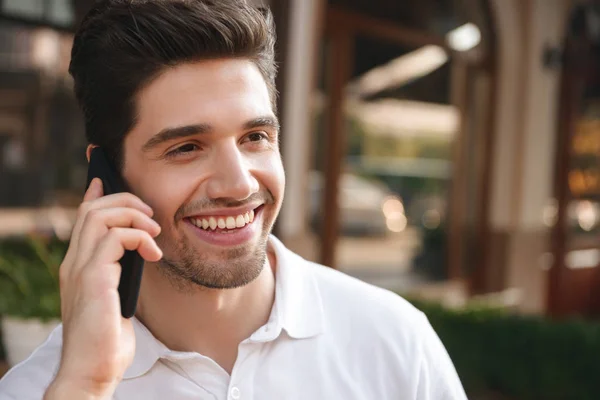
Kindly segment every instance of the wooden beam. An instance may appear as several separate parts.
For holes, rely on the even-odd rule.
[[[448,195],[450,208],[448,229],[446,234],[447,242],[447,273],[448,279],[459,279],[462,275],[462,269],[464,262],[465,235],[466,227],[465,206],[468,201],[467,157],[466,148],[469,139],[470,123],[468,116],[468,108],[470,88],[469,69],[465,61],[458,57],[454,57],[451,62],[451,102],[459,111],[460,124],[454,139],[452,159],[453,168],[451,189]]]
[[[572,39],[568,38],[565,46],[566,62],[563,68],[560,86],[560,90],[556,149],[555,178],[554,195],[557,201],[557,217],[551,233],[551,248],[553,252],[553,262],[548,277],[548,288],[546,301],[548,314],[555,317],[560,317],[569,313],[567,301],[566,290],[579,290],[575,287],[569,287],[570,274],[566,269],[564,261],[568,250],[567,245],[568,236],[567,229],[567,209],[570,199],[568,183],[568,175],[570,164],[571,143],[574,132],[574,124],[581,92],[581,72],[573,63],[574,58],[579,63],[578,55],[580,55]]]
[[[320,262],[336,269],[336,249],[340,223],[338,202],[339,184],[346,147],[345,136],[345,115],[344,110],[345,88],[351,76],[351,67],[353,59],[353,37],[344,29],[339,27],[330,33],[330,42],[328,48],[329,58],[328,77],[329,113],[327,123],[325,173],[323,196],[322,200],[324,216],[321,235]]]
[[[385,40],[407,46],[421,47],[427,45],[436,45],[441,47],[450,52],[451,51],[444,37],[428,33],[425,31],[404,27],[381,19],[371,17],[331,5],[328,8],[326,19],[326,30],[333,31],[345,30],[354,34],[358,33]]]
[[[471,67],[485,70],[489,78],[489,87],[487,95],[487,106],[483,131],[477,133],[483,136],[482,152],[483,152],[482,162],[477,183],[479,187],[477,223],[477,233],[474,246],[478,249],[472,274],[469,278],[469,293],[474,294],[479,294],[489,290],[487,282],[494,266],[498,264],[491,259],[492,237],[491,210],[495,156],[497,151],[495,147],[497,134],[496,129],[497,116],[498,84],[499,77],[497,65],[498,43],[497,28],[493,23],[493,8],[489,0],[481,3],[482,11],[488,16],[481,19],[488,21],[487,30],[486,51],[482,61]]]

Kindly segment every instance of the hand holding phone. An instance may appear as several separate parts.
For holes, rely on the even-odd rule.
[[[122,302],[119,289],[123,274],[120,262],[127,251],[135,252],[145,260],[152,262],[159,261],[163,254],[153,239],[160,233],[160,227],[151,217],[153,213],[150,207],[133,194],[124,192],[105,195],[102,182],[94,178],[87,190],[74,227],[69,248],[60,268],[61,294],[61,309],[63,325],[63,340],[61,360],[58,372],[47,392],[46,399],[61,398],[84,398],[88,397],[110,398],[125,371],[132,361],[135,353],[135,337],[131,320],[123,317]]]
[[[131,318],[135,313],[143,271],[143,267],[144,261],[137,251],[126,250],[124,256],[120,259],[121,273],[118,290],[120,297],[121,311],[123,318]],[[100,147],[94,147],[91,152],[86,189],[87,189],[94,178],[101,178],[103,185],[104,196],[127,191],[125,183],[121,176]]]

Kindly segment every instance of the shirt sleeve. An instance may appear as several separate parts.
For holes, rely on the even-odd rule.
[[[419,364],[419,369],[416,400],[466,400],[467,398],[461,382],[456,370],[447,351],[425,315],[423,313],[421,328],[421,356]]]
[[[8,372],[0,382],[0,400],[42,400],[44,396],[46,389],[49,385],[52,379],[52,375],[47,373],[44,369],[33,365],[29,363],[19,365]]]
[[[58,368],[60,360],[61,343],[60,341],[62,334],[61,329],[56,329],[44,343],[34,351],[28,359],[15,366],[10,370],[6,374],[0,381],[0,400],[42,400],[44,396],[46,389],[53,379]]]

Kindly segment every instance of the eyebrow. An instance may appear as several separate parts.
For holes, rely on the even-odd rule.
[[[173,140],[201,134],[211,133],[214,129],[210,124],[194,124],[179,127],[165,128],[150,138],[142,147],[142,151],[146,152],[163,143]],[[260,116],[244,123],[242,127],[243,130],[255,129],[262,127],[269,127],[279,132],[280,125],[276,117],[272,116]]]
[[[268,127],[273,129],[278,132],[280,130],[280,126],[279,122],[277,118],[272,116],[262,116],[251,120],[247,122],[243,125],[243,130],[247,130],[264,127]]]

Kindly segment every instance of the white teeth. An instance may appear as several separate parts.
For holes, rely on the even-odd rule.
[[[255,215],[253,210],[241,215],[224,217],[209,217],[208,219],[202,218],[192,218],[190,219],[193,224],[198,227],[205,230],[215,230],[218,228],[224,230],[232,230],[238,228],[242,228],[249,223],[253,222]]]
[[[228,216],[226,220],[226,228],[228,229],[232,229],[236,228],[236,220],[234,217]]]
[[[242,215],[238,215],[235,220],[235,225],[237,228],[241,228],[245,226],[246,223],[243,216]]]

